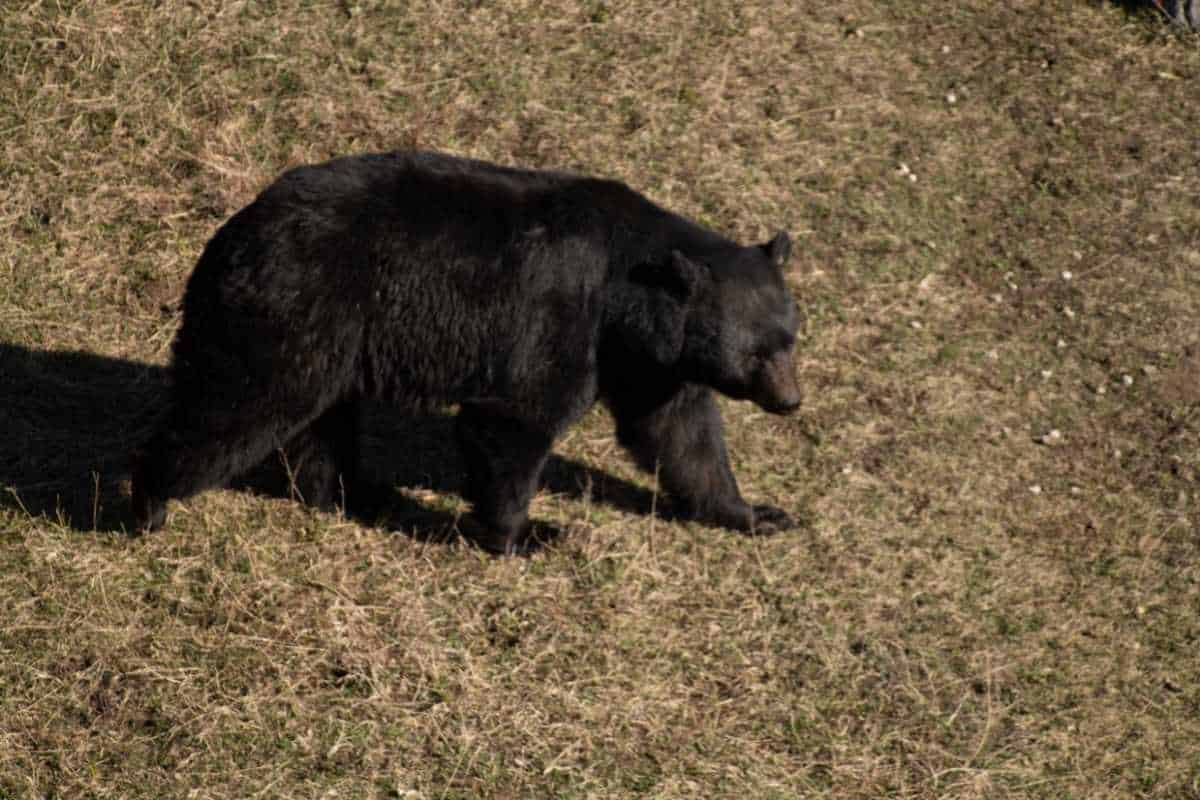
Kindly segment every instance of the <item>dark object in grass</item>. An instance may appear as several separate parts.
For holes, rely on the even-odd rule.
[[[1200,30],[1200,0],[1151,0],[1156,8],[1164,14],[1173,22],[1183,27],[1193,30]]]
[[[298,496],[321,508],[356,499],[360,403],[371,398],[412,410],[460,403],[455,429],[467,472],[464,494],[474,507],[467,536],[490,551],[513,554],[535,548],[527,508],[555,438],[602,398],[616,417],[618,439],[645,469],[654,471],[682,514],[745,532],[771,532],[794,524],[783,510],[744,502],[730,467],[712,389],[782,415],[801,402],[790,359],[799,315],[782,277],[791,242],[783,232],[765,244],[744,247],[655,205],[621,183],[561,173],[520,170],[432,153],[400,152],[346,158],[291,170],[230,219],[209,242],[188,284],[171,369],[171,406],[164,426],[135,457],[132,492],[136,523],[147,531],[164,524],[166,501],[227,483],[276,452],[282,453]]]

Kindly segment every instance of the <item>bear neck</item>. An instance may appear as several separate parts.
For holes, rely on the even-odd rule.
[[[710,264],[726,260],[721,257],[736,252],[740,247],[728,238],[694,221],[665,209],[623,184],[615,181],[596,180],[591,182],[589,201],[607,222],[609,243],[609,280],[624,280],[632,269],[642,264],[666,264],[674,250],[697,262]]]

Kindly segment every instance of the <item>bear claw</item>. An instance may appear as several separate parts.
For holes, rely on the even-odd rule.
[[[758,505],[753,507],[753,520],[750,532],[753,535],[768,535],[797,527],[793,518],[781,509],[766,505]]]

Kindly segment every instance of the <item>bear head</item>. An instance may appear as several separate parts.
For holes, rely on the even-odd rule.
[[[644,266],[631,277],[643,290],[622,299],[624,339],[637,340],[640,345],[630,348],[648,355],[662,368],[675,370],[685,381],[706,385],[732,398],[750,400],[772,414],[786,414],[796,410],[801,400],[791,356],[799,323],[799,311],[784,281],[784,268],[790,256],[791,241],[783,231],[764,244],[745,247],[733,245],[686,254],[675,249],[664,264]]]
[[[680,362],[692,381],[705,384],[734,399],[748,399],[770,413],[787,414],[796,410],[801,400],[791,356],[800,320],[798,308],[784,281],[784,269],[790,257],[791,243],[788,235],[782,231],[768,242],[706,259],[702,266],[681,253],[673,253],[674,260],[688,264],[677,268],[707,274],[707,291],[700,291],[691,299]]]

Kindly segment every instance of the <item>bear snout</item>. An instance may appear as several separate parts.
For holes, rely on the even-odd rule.
[[[796,381],[792,361],[788,352],[783,352],[773,356],[763,364],[755,382],[754,402],[769,413],[784,415],[792,413],[799,407],[802,398]]]

